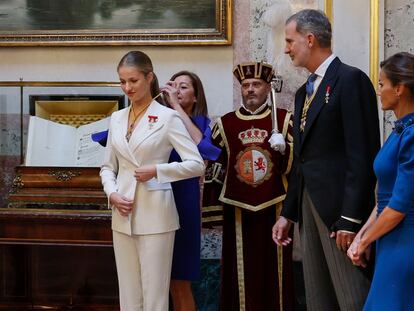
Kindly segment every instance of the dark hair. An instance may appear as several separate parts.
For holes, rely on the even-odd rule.
[[[153,80],[151,84],[151,96],[154,97],[160,93],[158,80],[156,75],[153,70],[152,62],[148,55],[141,51],[130,51],[122,57],[117,67],[118,71],[122,66],[126,66],[135,67],[139,71],[143,73],[145,77],[151,72],[153,75]],[[159,96],[157,99],[158,102],[162,103],[162,100]]]
[[[176,73],[172,76],[170,80],[175,80],[177,77],[182,76],[187,76],[191,79],[192,85],[194,89],[194,94],[196,98],[196,102],[194,106],[193,107],[192,116],[202,115],[207,117],[208,113],[207,104],[203,86],[201,81],[199,77],[195,73],[188,71],[183,70],[185,71],[180,71]]]
[[[300,11],[289,17],[286,21],[286,25],[294,20],[296,23],[296,31],[304,35],[311,33],[315,36],[321,47],[327,48],[331,47],[332,31],[331,24],[328,18],[322,11],[310,9],[306,9]]]
[[[394,87],[398,84],[402,84],[409,89],[412,98],[414,98],[414,55],[407,52],[400,52],[391,56],[385,60],[380,63],[380,67],[387,77],[391,82]]]

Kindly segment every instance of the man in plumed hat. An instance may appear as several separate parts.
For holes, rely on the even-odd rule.
[[[223,225],[222,270],[220,309],[228,311],[237,310],[292,310],[292,285],[291,248],[276,248],[270,236],[271,229],[280,212],[287,188],[287,175],[291,168],[293,146],[291,130],[292,128],[291,113],[282,109],[276,109],[276,115],[272,114],[270,100],[271,83],[274,73],[272,66],[262,62],[251,62],[237,65],[232,71],[241,85],[242,104],[240,108],[219,118],[212,130],[212,142],[222,150],[219,160],[210,163],[206,171],[203,200],[203,227]]]

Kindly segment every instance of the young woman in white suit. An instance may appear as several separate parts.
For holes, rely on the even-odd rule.
[[[131,51],[122,58],[118,66],[118,72],[122,89],[132,103],[129,107],[113,113],[111,119],[104,163],[100,173],[105,192],[108,197],[109,205],[112,209],[112,223],[114,250],[117,268],[121,311],[143,310],[148,311],[168,311],[168,297],[175,230],[179,228],[178,217],[170,182],[202,175],[204,171],[204,164],[195,144],[186,129],[177,112],[160,104],[153,99],[158,94],[158,85],[150,59],[145,53],[138,51]],[[167,163],[172,150],[176,150],[183,161]]]

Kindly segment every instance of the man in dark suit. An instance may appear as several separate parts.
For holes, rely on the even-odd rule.
[[[286,199],[281,215],[273,228],[273,238],[277,245],[287,245],[291,242],[288,232],[293,222],[299,221],[303,256],[303,264],[307,305],[308,310],[361,310],[370,286],[370,280],[346,258],[346,252],[360,226],[367,218],[375,203],[374,198],[375,179],[372,167],[373,160],[380,146],[378,111],[375,91],[368,77],[360,70],[342,63],[331,51],[331,24],[322,12],[314,10],[303,10],[289,17],[285,25],[286,46],[285,51],[291,58],[294,65],[308,69],[311,73],[306,83],[297,92],[295,97],[294,134],[294,161]]]

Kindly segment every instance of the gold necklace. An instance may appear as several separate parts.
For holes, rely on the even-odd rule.
[[[128,128],[125,138],[126,138],[127,142],[129,142],[131,136],[134,129],[134,126],[137,120],[142,114],[149,106],[152,102],[152,100],[150,103],[145,106],[136,114],[135,113],[132,102],[130,108],[130,113],[132,110],[133,116],[133,120],[129,127]]]
[[[152,102],[153,101],[160,96],[161,96],[164,94],[161,92],[152,98],[151,102],[144,107],[144,108],[139,111],[137,115],[135,115],[135,112],[133,108],[133,104],[131,103],[129,115],[131,111],[131,109],[134,116],[133,118],[133,122],[131,124],[128,128],[127,132],[125,136],[125,137],[128,143],[134,129],[134,127],[135,123],[140,116],[149,106]],[[129,117],[128,120],[129,122]]]

